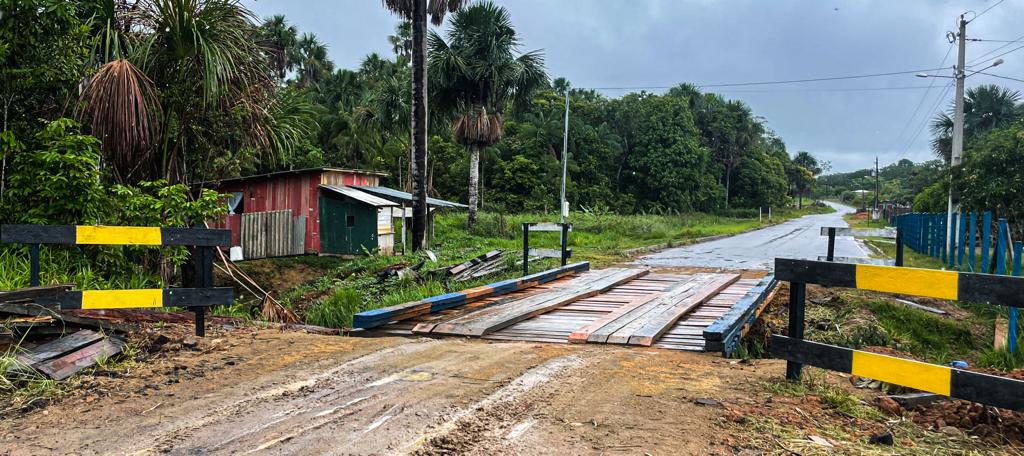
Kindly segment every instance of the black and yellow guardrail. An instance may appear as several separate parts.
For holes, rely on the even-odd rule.
[[[806,284],[814,284],[831,287],[841,287],[1016,307],[1024,306],[1020,299],[1024,294],[1024,278],[1016,277],[887,266],[852,264],[776,258],[775,275],[778,280],[790,282],[788,337],[777,335],[772,336],[771,354],[787,361],[787,379],[799,382],[804,364],[864,377],[983,404],[1015,410],[1024,410],[1024,381],[866,352],[804,340]]]
[[[30,284],[37,287],[40,283],[39,250],[42,244],[164,246],[188,246],[191,252],[189,267],[182,271],[186,288],[119,290],[89,290],[68,292],[52,302],[63,309],[99,309],[185,307],[195,314],[196,335],[201,336],[205,334],[205,307],[217,305],[230,305],[233,301],[233,290],[229,288],[213,288],[213,262],[216,247],[230,247],[230,231],[221,229],[149,227],[46,225],[0,225],[0,244],[11,243],[28,244],[30,256]]]

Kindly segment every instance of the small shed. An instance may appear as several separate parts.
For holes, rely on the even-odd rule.
[[[395,203],[361,191],[352,187],[329,185],[320,185],[320,254],[356,255],[375,250],[384,255],[394,254],[394,231],[392,223],[392,208],[400,205]]]

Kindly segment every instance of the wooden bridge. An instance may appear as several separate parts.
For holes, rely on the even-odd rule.
[[[492,339],[564,343],[603,343],[659,347],[670,349],[731,352],[739,338],[773,289],[774,281],[772,277],[746,278],[730,273],[657,273],[646,269],[616,268],[590,271],[588,263],[578,263],[519,280],[523,283],[513,288],[508,281],[356,315],[356,327],[366,328],[365,335],[409,335],[474,337]]]

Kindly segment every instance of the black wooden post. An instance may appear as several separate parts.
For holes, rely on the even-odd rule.
[[[836,232],[836,227],[828,227],[828,240],[827,261],[831,262],[834,261],[835,242]]]
[[[566,266],[568,257],[567,247],[568,241],[568,232],[571,225],[566,223],[561,223],[561,238],[560,242],[561,254],[561,266]]]
[[[529,275],[529,239],[530,223],[523,223],[522,227],[523,229],[523,276]]]
[[[30,286],[40,286],[40,244],[29,244],[30,262]]]
[[[895,266],[899,267],[903,267],[904,257],[904,249],[903,232],[901,227],[897,226],[896,231],[896,237],[895,241],[896,245]]]
[[[187,268],[191,270],[191,275],[183,275],[183,282],[186,287],[203,288],[212,288],[213,284],[213,273],[214,247],[210,246],[194,246],[190,248],[191,254],[189,264]],[[195,332],[196,336],[205,337],[205,318],[206,308],[202,306],[187,307],[195,316]]]
[[[805,303],[806,293],[806,284],[801,282],[791,282],[789,291],[790,295],[789,307],[788,334],[789,338],[802,340],[804,337]],[[787,361],[787,371],[786,376],[788,380],[797,382],[801,380],[802,364],[791,361]]]

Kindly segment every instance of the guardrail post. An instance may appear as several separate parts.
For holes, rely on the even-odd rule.
[[[836,232],[836,227],[828,227],[828,243],[827,256],[826,260],[830,262],[834,261],[835,240]]]
[[[40,244],[29,244],[30,264],[30,286],[40,286]]]
[[[522,223],[523,235],[523,276],[529,275],[529,239],[530,223]]]
[[[903,229],[897,225],[896,231],[895,246],[896,244],[895,262],[895,266],[903,266],[904,258],[904,248]]]
[[[561,255],[561,266],[566,266],[568,257],[567,253],[568,235],[568,230],[571,225],[562,222],[561,227],[561,237],[560,241]]]
[[[802,340],[804,337],[805,303],[806,293],[806,283],[798,282],[790,282],[790,291],[788,325],[788,337]],[[797,382],[800,381],[802,372],[802,364],[790,361],[787,361],[787,371],[786,376],[788,380]]]

